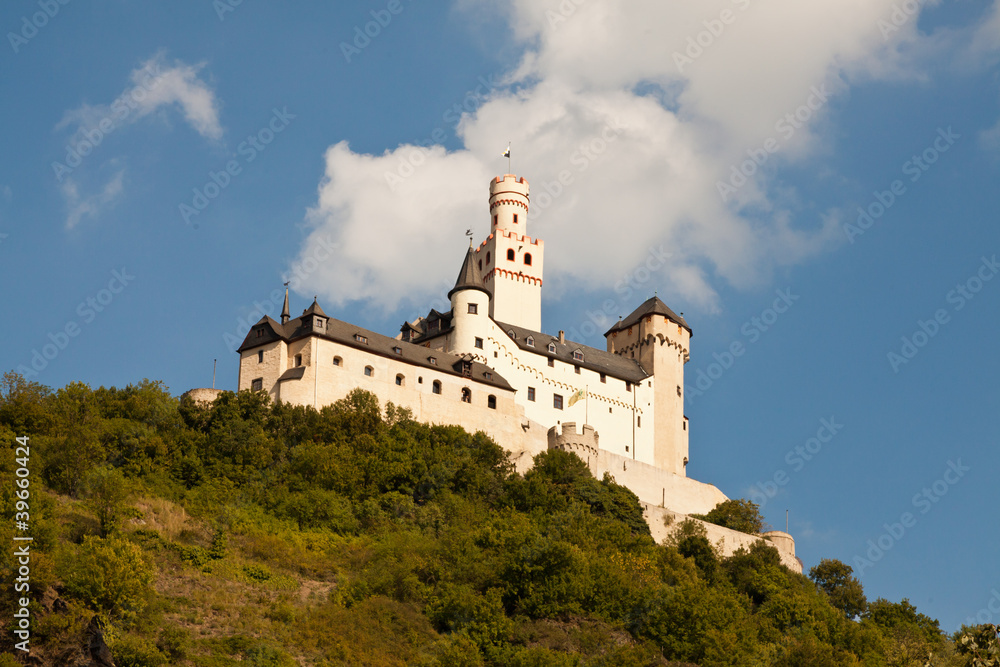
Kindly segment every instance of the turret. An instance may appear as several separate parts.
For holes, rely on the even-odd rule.
[[[450,351],[459,354],[482,354],[482,348],[476,346],[476,338],[483,339],[488,328],[486,320],[490,311],[490,292],[485,286],[476,264],[475,252],[470,238],[470,246],[453,289],[448,294],[452,308],[452,318],[453,330],[450,343]]]

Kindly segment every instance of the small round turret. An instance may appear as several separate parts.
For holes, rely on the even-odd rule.
[[[498,230],[514,231],[521,235],[525,235],[529,204],[529,185],[525,178],[510,174],[494,178],[490,184],[490,207],[491,223],[490,230],[494,233]]]

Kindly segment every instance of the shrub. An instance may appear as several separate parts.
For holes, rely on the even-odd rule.
[[[138,546],[121,537],[102,539],[88,535],[75,553],[67,551],[62,554],[60,566],[68,594],[76,598],[94,610],[106,612],[114,618],[119,618],[130,624],[145,608],[151,594],[154,571],[151,565],[146,563]]]

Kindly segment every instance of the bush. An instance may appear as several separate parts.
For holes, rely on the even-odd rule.
[[[116,537],[105,539],[87,536],[75,553],[67,551],[61,555],[60,569],[68,594],[82,602],[95,611],[105,612],[130,624],[145,608],[152,593],[153,569],[144,559],[140,548],[124,538]]]
[[[764,521],[757,504],[743,499],[732,499],[720,503],[706,515],[693,515],[694,517],[710,523],[756,536],[761,533],[764,527]]]

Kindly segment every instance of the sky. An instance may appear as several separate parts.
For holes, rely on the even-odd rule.
[[[547,242],[542,329],[601,348],[609,326],[655,293],[689,321],[694,333],[686,377],[686,410],[691,426],[689,476],[759,503],[773,528],[790,530],[807,570],[826,557],[852,564],[870,598],[907,599],[952,631],[965,622],[1000,622],[1000,467],[998,391],[1000,142],[1000,0],[704,0],[697,3],[656,0],[378,0],[352,3],[158,0],[10,0],[0,5],[0,270],[4,327],[0,366],[55,388],[74,381],[120,387],[148,378],[164,382],[174,394],[213,384],[235,390],[239,344],[250,323],[279,311],[284,281],[291,282],[293,315],[317,298],[329,315],[390,335],[443,300],[461,265],[470,227],[480,242],[488,232],[488,181],[509,170],[503,151],[511,145],[511,170],[531,182],[530,234]]]

